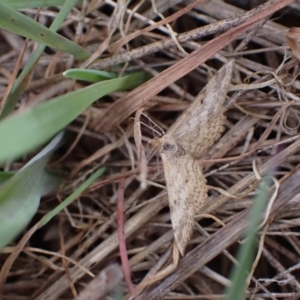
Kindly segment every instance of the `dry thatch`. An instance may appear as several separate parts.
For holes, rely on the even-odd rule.
[[[144,145],[148,159],[147,188],[143,190],[140,185],[142,165],[138,164],[137,155],[139,151],[134,140],[133,120],[128,119],[140,108],[157,124],[166,131],[207,82],[215,70],[232,58],[236,59],[232,84],[239,87],[237,91],[230,91],[226,107],[226,130],[222,137],[202,160],[209,185],[226,190],[227,196],[211,190],[202,214],[195,223],[195,232],[176,270],[162,281],[140,292],[140,299],[220,299],[229,281],[229,275],[240,240],[247,225],[247,214],[255,198],[255,187],[261,175],[270,174],[277,180],[272,190],[276,197],[262,229],[261,241],[246,297],[254,299],[296,299],[300,298],[299,265],[300,246],[297,229],[299,225],[299,154],[300,141],[298,132],[300,113],[298,109],[298,50],[295,41],[296,31],[288,31],[300,18],[300,3],[291,1],[266,1],[264,8],[258,7],[258,1],[202,1],[191,7],[192,1],[173,1],[141,2],[94,1],[72,12],[61,30],[62,34],[93,51],[101,60],[88,67],[118,72],[138,70],[145,70],[156,77],[134,91],[114,93],[98,101],[66,129],[71,133],[70,142],[57,152],[54,161],[65,155],[54,167],[64,171],[65,181],[56,196],[43,199],[37,216],[32,225],[67,196],[96,168],[103,165],[106,169],[105,174],[64,211],[43,228],[35,232],[9,269],[2,270],[2,278],[4,299],[90,299],[103,299],[108,292],[114,300],[130,290],[122,280],[117,223],[117,203],[124,192],[124,203],[121,208],[124,218],[126,244],[133,284],[138,284],[148,273],[153,274],[170,263],[169,259],[173,240],[166,191],[160,187],[164,184],[161,167],[147,142],[154,137],[151,127],[142,126],[142,135],[138,136]],[[70,66],[79,67],[81,62],[71,62],[65,54],[48,51],[43,54],[26,91],[27,104],[44,101],[50,97],[81,86],[61,80],[59,74]],[[1,65],[11,72],[19,54],[19,37],[0,31],[10,50],[1,56]],[[6,247],[0,258],[4,264],[15,247]],[[40,12],[45,19],[50,18],[54,10]],[[98,275],[93,283],[88,271]],[[245,196],[241,199],[234,199],[231,195]],[[147,118],[141,116],[142,122],[149,122]],[[31,15],[33,10],[23,11]]]

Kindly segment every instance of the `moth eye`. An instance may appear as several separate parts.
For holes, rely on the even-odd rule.
[[[163,144],[163,150],[165,151],[172,150],[170,149],[174,148],[174,146],[167,142],[168,143]]]

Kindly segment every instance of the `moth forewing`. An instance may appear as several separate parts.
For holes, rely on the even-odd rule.
[[[207,85],[200,94],[190,106],[176,121],[163,137],[154,139],[150,143],[159,149],[162,159],[169,200],[172,225],[176,243],[182,256],[191,237],[195,215],[200,211],[207,195],[207,190],[206,181],[199,163],[196,159],[205,154],[208,150],[220,136],[224,129],[224,104],[226,99],[226,95],[230,85],[234,62],[230,61],[225,65],[212,77]]]
[[[209,81],[205,88],[200,93],[188,108],[176,121],[172,127],[168,130],[167,134],[170,134],[181,147],[189,154],[196,158],[200,158],[214,143],[220,136],[224,129],[224,105],[227,92],[230,86],[234,62],[230,61],[219,70]]]
[[[193,225],[196,213],[200,211],[204,201],[207,196],[207,192],[206,181],[201,168],[200,164],[191,157],[185,156],[178,156],[174,155],[170,152],[163,152],[161,155],[163,164],[169,200],[170,211],[173,230],[176,243],[181,255],[183,255],[186,247],[191,237],[193,229]]]

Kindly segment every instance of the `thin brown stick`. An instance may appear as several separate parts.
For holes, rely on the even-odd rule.
[[[124,201],[124,195],[125,179],[123,176],[119,182],[117,208],[117,216],[118,230],[119,246],[120,254],[124,276],[127,286],[129,289],[132,296],[135,296],[136,294],[135,288],[131,280],[131,274],[129,262],[126,247],[126,239],[124,233],[124,215],[123,211]]]

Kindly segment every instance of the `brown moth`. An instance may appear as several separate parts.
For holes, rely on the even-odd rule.
[[[197,159],[204,155],[220,136],[224,129],[224,103],[226,99],[226,95],[230,85],[234,62],[230,61],[223,66],[209,82],[189,107],[176,121],[170,128],[162,138],[156,138],[150,143],[158,148],[162,159],[168,194],[171,218],[176,244],[182,256],[183,255],[192,233],[195,215],[200,211],[207,196],[207,191],[206,180],[203,174],[202,168]]]

